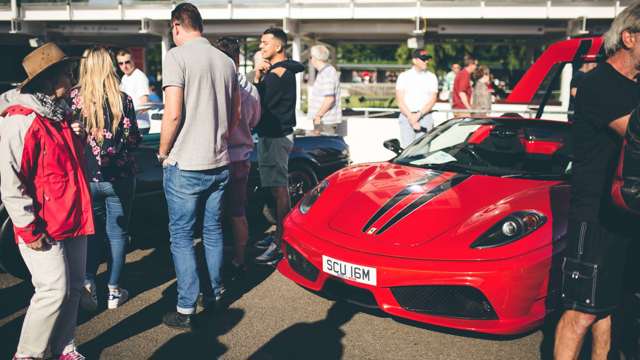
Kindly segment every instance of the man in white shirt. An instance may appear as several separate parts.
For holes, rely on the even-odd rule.
[[[435,103],[438,90],[438,81],[436,75],[427,70],[427,65],[432,56],[422,49],[418,49],[412,52],[412,68],[400,74],[396,83],[396,101],[400,110],[399,123],[401,135],[400,143],[402,147],[406,147],[422,133],[423,128],[428,131],[433,128],[433,118],[430,113]]]
[[[149,117],[146,111],[140,112],[141,107],[149,102],[149,96],[150,92],[149,87],[149,82],[147,77],[141,70],[137,69],[134,62],[130,51],[126,49],[121,49],[116,55],[117,62],[120,69],[124,74],[121,80],[120,89],[132,98],[135,110],[137,111],[137,120],[139,128],[144,132],[150,127]]]
[[[313,118],[314,130],[314,134],[318,135],[321,133],[329,135],[336,135],[338,126],[342,119],[340,97],[340,87],[339,76],[335,68],[328,63],[330,55],[330,51],[323,45],[315,45],[310,49],[311,57],[311,63],[317,71],[315,80],[310,90],[308,114],[306,116]]]
[[[137,69],[129,50],[123,49],[118,52],[116,56],[119,67],[124,74],[121,80],[121,90],[131,96],[134,103],[134,107],[137,109],[142,105],[148,103],[149,87],[149,82],[147,77],[141,70]]]

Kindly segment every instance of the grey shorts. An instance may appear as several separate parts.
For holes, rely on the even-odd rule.
[[[288,186],[288,165],[289,153],[291,152],[293,145],[292,135],[276,138],[260,137],[258,143],[258,158],[260,179],[262,187],[277,187]]]

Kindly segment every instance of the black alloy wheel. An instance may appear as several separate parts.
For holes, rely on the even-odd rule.
[[[289,192],[291,204],[292,207],[296,205],[302,198],[305,194],[318,184],[318,179],[313,169],[308,165],[300,163],[295,163],[290,165],[289,170]]]

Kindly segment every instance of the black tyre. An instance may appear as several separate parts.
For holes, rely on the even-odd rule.
[[[289,191],[292,207],[298,203],[306,193],[318,184],[318,179],[316,173],[309,165],[302,163],[293,163],[289,165]]]
[[[251,236],[260,238],[264,235],[264,231],[275,224],[275,202],[269,190],[255,185],[250,184],[249,195],[248,193],[249,205],[247,211],[247,216],[250,226]],[[309,165],[302,163],[291,163],[289,166],[289,189],[291,205],[293,207],[301,200],[305,193],[312,189],[318,182],[317,176],[314,170]]]
[[[3,218],[2,224],[0,227],[0,268],[4,271],[18,278],[25,279],[29,277],[29,273],[16,244],[14,238],[13,225],[10,219],[5,215]]]

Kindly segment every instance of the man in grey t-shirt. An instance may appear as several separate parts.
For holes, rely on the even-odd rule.
[[[168,207],[170,239],[178,286],[177,311],[166,314],[162,320],[168,326],[184,329],[191,329],[191,316],[195,311],[196,303],[200,290],[193,245],[196,217],[203,215],[202,239],[213,292],[209,301],[214,302],[220,298],[222,291],[220,272],[222,261],[223,238],[220,219],[222,197],[229,178],[227,142],[228,135],[239,119],[239,100],[235,66],[232,60],[213,46],[202,35],[203,23],[198,9],[190,3],[180,3],[171,13],[171,24],[173,40],[179,46],[167,52],[163,70],[163,88],[165,92],[165,105],[162,123],[158,159],[163,165],[164,189]]]

